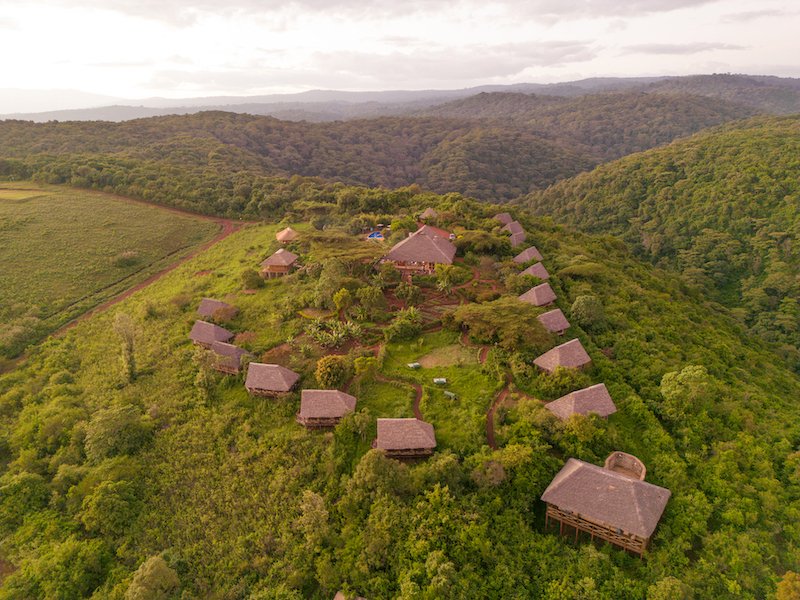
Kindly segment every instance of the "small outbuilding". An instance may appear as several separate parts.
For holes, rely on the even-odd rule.
[[[203,298],[200,302],[197,311],[198,315],[205,318],[212,318],[223,314],[227,318],[233,318],[239,311],[232,305],[225,302],[209,298]]]
[[[242,358],[249,355],[247,351],[232,344],[223,342],[213,342],[210,348],[216,357],[214,368],[221,372],[235,375],[240,373],[242,368]]]
[[[298,239],[299,235],[297,231],[293,230],[290,226],[276,233],[276,240],[283,244],[287,244],[294,241]]]
[[[520,275],[528,275],[536,277],[544,281],[550,278],[549,273],[541,262],[538,262],[521,271]]]
[[[591,359],[581,343],[579,339],[573,339],[546,352],[534,360],[534,364],[545,372],[550,373],[554,372],[558,367],[579,369],[591,364]]]
[[[559,531],[563,535],[565,527],[573,528],[576,542],[581,533],[588,533],[593,541],[595,537],[642,556],[646,550],[671,495],[670,490],[627,475],[612,469],[600,467],[571,457],[542,494],[542,499],[547,505],[545,525],[547,529],[552,521],[559,522]]]
[[[233,333],[215,324],[200,320],[196,320],[189,334],[190,340],[195,344],[210,349],[214,342],[228,342],[235,337]]]
[[[567,421],[573,414],[587,415],[592,413],[604,418],[618,411],[605,385],[601,383],[580,390],[574,391],[545,405],[545,407],[562,420]]]
[[[297,422],[309,429],[314,428],[324,428],[336,426],[345,415],[354,411],[356,406],[357,400],[354,396],[337,390],[318,390],[304,389],[301,393],[300,409],[296,416]]]
[[[515,233],[510,236],[510,244],[512,248],[516,248],[524,244],[527,236],[525,232],[521,231],[522,232]]]
[[[266,278],[270,278],[283,276],[291,272],[295,267],[299,257],[295,254],[283,248],[279,248],[275,253],[260,263],[262,277]]]
[[[436,442],[433,425],[415,418],[378,418],[377,423],[377,436],[372,446],[385,452],[386,456],[394,458],[414,458],[431,456],[436,446]]]
[[[366,600],[366,598],[359,596],[346,596],[342,591],[338,591],[335,596],[333,600]]]
[[[493,218],[502,224],[507,225],[515,220],[514,219],[511,214],[506,212],[496,214]]]
[[[562,335],[569,329],[570,324],[561,310],[557,308],[544,313],[538,316],[537,319],[545,328],[548,332]]]
[[[543,260],[543,256],[541,254],[535,246],[531,246],[521,252],[513,258],[513,261],[520,264],[523,264],[532,260],[536,260],[539,261]]]
[[[251,395],[273,397],[290,392],[296,385],[300,377],[298,374],[285,367],[275,364],[250,363],[247,372],[245,387]]]
[[[550,305],[556,300],[556,294],[548,283],[543,283],[532,288],[518,297],[521,301],[538,307]]]
[[[424,226],[398,243],[383,257],[382,262],[392,262],[402,273],[413,274],[432,274],[435,270],[435,264],[452,264],[456,253],[456,247],[445,237],[439,235],[431,228]]]

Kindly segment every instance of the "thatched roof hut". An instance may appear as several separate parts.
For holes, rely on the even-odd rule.
[[[507,225],[515,220],[514,219],[511,214],[506,212],[496,214],[493,218],[502,224]]]
[[[296,240],[299,236],[298,232],[294,230],[290,227],[286,227],[286,228],[280,231],[276,235],[276,240],[282,243],[289,243]]]
[[[557,367],[572,368],[581,368],[591,363],[591,359],[579,340],[573,339],[546,352],[534,360],[534,365],[551,374]]]
[[[593,413],[605,418],[618,411],[605,385],[601,383],[583,389],[574,391],[545,405],[545,407],[562,420],[567,420],[574,414],[586,415]]]
[[[197,310],[198,315],[205,318],[213,318],[218,311],[225,311],[228,317],[234,317],[238,311],[234,306],[225,302],[209,298],[202,298]]]
[[[542,494],[542,500],[547,503],[546,524],[551,520],[559,522],[562,533],[565,525],[574,529],[576,541],[580,532],[585,532],[640,555],[645,551],[662,515],[671,494],[669,490],[571,457]]]
[[[297,415],[297,421],[308,428],[319,427],[333,427],[347,414],[355,410],[357,400],[354,396],[338,390],[320,390],[304,389],[301,393],[300,409]]]
[[[428,207],[420,214],[419,218],[424,220],[425,219],[434,219],[438,217],[438,213],[434,208]]]
[[[513,221],[506,224],[501,230],[506,231],[513,235],[514,234],[523,233],[524,229],[521,224],[517,221]]]
[[[270,396],[274,396],[291,391],[297,383],[300,377],[298,374],[285,367],[276,364],[250,363],[247,373],[245,384],[246,389],[253,395]]]
[[[536,247],[537,246],[531,246],[521,252],[513,258],[514,262],[521,264],[528,262],[535,259],[535,260],[539,261],[543,260],[543,257]]]
[[[431,273],[435,270],[435,264],[452,264],[456,253],[456,248],[447,238],[437,235],[432,228],[424,226],[398,243],[383,257],[383,261],[393,262],[398,269],[408,272]]]
[[[196,320],[190,332],[189,337],[193,343],[209,348],[215,342],[229,342],[235,335],[227,330],[212,323],[200,320]]]
[[[510,244],[512,248],[516,248],[522,245],[526,241],[527,235],[524,231],[520,231],[522,232],[515,233],[510,236]]]
[[[536,277],[542,280],[547,280],[550,276],[548,272],[544,266],[541,262],[538,262],[521,271],[520,275],[528,275]]]
[[[543,283],[532,288],[518,297],[523,302],[537,306],[545,306],[553,303],[556,299],[556,294],[548,283]]]
[[[557,308],[537,316],[537,320],[551,333],[555,333],[561,336],[570,326],[570,324],[561,310]]]
[[[210,350],[215,353],[216,359],[215,368],[222,372],[232,374],[237,374],[241,371],[242,361],[242,357],[249,355],[247,351],[232,344],[216,341],[211,344]]]
[[[377,420],[377,437],[373,443],[373,447],[384,451],[387,456],[398,458],[407,458],[431,455],[436,446],[436,442],[433,425],[415,418],[382,418]]]
[[[299,257],[295,254],[283,248],[281,248],[260,263],[262,277],[272,277],[284,275],[290,273],[295,266]]]

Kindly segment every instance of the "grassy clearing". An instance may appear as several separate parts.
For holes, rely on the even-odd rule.
[[[101,193],[53,187],[35,187],[29,184],[0,184],[0,289],[0,328],[5,332],[0,338],[0,353],[10,355],[22,349],[26,343],[49,332],[83,312],[133,286],[189,253],[200,244],[212,238],[220,229],[215,223]]]
[[[461,365],[470,365],[477,364],[477,349],[473,349],[467,348],[459,344],[451,344],[434,350],[423,356],[418,361],[423,368],[430,368],[445,367]]]
[[[474,357],[471,363],[444,365],[413,370],[406,367],[409,362],[420,362],[421,358],[432,354],[440,356],[456,346],[470,352],[457,344],[458,332],[440,331],[424,335],[415,341],[389,345],[384,370],[387,374],[421,384],[424,392],[420,407],[424,418],[435,426],[437,439],[441,447],[450,448],[458,452],[474,450],[485,444],[485,415],[500,385],[483,372]],[[444,387],[433,384],[433,378],[444,378],[448,381]],[[444,395],[444,389],[457,394],[457,399],[451,400]]]

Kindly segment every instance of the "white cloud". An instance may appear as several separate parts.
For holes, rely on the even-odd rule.
[[[796,73],[788,57],[798,56],[796,13],[789,12],[785,0],[458,0],[364,0],[231,0],[222,4],[216,0],[0,0],[0,27],[16,26],[0,34],[0,54],[15,58],[4,62],[4,86],[19,88],[75,88],[122,97],[208,95],[247,95],[321,88],[358,89],[467,87],[484,83],[551,82],[584,77],[699,73],[709,70],[763,73],[773,64],[781,67],[775,74]],[[770,28],[751,26],[753,18],[770,19]]]
[[[624,52],[646,54],[677,55],[683,55],[694,54],[718,50],[745,50],[745,46],[734,44],[707,42],[693,42],[682,44],[660,43],[651,43],[628,46],[623,49]]]

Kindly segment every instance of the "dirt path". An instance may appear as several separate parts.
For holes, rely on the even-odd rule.
[[[508,397],[511,380],[510,374],[506,374],[504,386],[495,398],[488,410],[486,416],[486,433],[487,443],[493,450],[497,449],[495,434],[495,426],[494,419],[496,411]],[[484,345],[480,347],[478,355],[479,363],[485,364],[491,347]],[[460,340],[463,345],[467,347],[474,347],[469,340],[468,332],[464,331],[461,335]]]
[[[376,373],[375,380],[385,383],[398,383],[411,386],[415,392],[415,398],[413,404],[413,412],[415,417],[420,420],[423,420],[423,416],[420,409],[420,403],[422,398],[423,392],[422,386],[418,383],[414,383],[398,379],[389,378]]]
[[[494,416],[497,409],[505,400],[509,394],[510,376],[506,376],[505,386],[503,388],[496,397],[489,409],[487,413],[486,431],[487,443],[493,450],[497,450],[497,446],[495,438]]]

